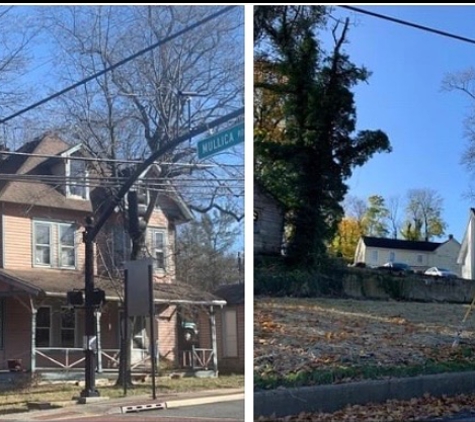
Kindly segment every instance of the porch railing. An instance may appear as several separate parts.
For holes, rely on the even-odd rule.
[[[80,348],[35,348],[35,359],[36,361],[35,370],[60,370],[67,371],[75,369],[82,368],[81,364],[85,361],[84,353],[84,349]],[[97,372],[103,372],[103,370],[118,370],[120,358],[120,349],[101,349],[97,359]],[[150,361],[150,354],[145,350],[143,350],[142,357],[135,361],[131,366],[131,370],[144,366]],[[38,356],[42,358],[42,364],[39,364]],[[44,363],[49,363],[48,366]]]
[[[183,366],[186,368],[190,368],[194,370],[199,369],[208,369],[213,366],[213,361],[214,353],[213,349],[197,348],[193,346],[191,350],[187,350],[183,351]]]
[[[66,371],[77,368],[81,363],[85,361],[84,352],[82,348],[43,348],[35,348],[36,368],[38,370],[42,370],[61,369]],[[43,366],[38,363],[38,357],[42,358],[48,362],[54,364],[51,366]]]

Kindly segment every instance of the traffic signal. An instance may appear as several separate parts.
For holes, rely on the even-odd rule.
[[[128,191],[128,205],[129,227],[129,231],[132,238],[139,238],[145,232],[147,224],[146,220],[147,206],[147,196],[145,191],[142,190],[138,191]]]
[[[92,299],[92,305],[95,306],[100,306],[100,305],[105,303],[106,299],[105,298],[105,291],[101,289],[97,288],[95,288],[93,292]]]
[[[80,290],[73,290],[67,292],[67,301],[69,305],[76,306],[83,306],[84,304],[83,292]]]

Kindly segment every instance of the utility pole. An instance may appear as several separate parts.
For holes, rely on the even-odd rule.
[[[153,152],[147,159],[137,166],[135,172],[121,187],[116,195],[112,196],[110,202],[95,223],[91,216],[86,219],[85,231],[83,234],[83,241],[85,244],[85,335],[86,339],[85,358],[85,388],[81,393],[81,397],[98,397],[100,394],[95,385],[95,376],[96,364],[95,353],[90,342],[96,336],[96,320],[94,310],[95,306],[94,269],[94,241],[97,235],[114,210],[142,173],[160,157],[192,137],[205,132],[212,128],[227,122],[232,119],[244,114],[244,106],[207,124],[201,125],[184,136],[180,136],[169,142],[161,148]]]

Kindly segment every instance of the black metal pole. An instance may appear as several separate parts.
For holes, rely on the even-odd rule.
[[[156,365],[156,357],[155,332],[155,317],[154,300],[153,277],[153,268],[150,264],[148,268],[149,286],[149,304],[150,324],[151,328],[150,332],[151,360],[152,390],[153,399],[156,399],[156,384],[155,379],[156,373],[155,369]]]
[[[94,310],[93,298],[94,292],[94,242],[91,236],[91,232],[94,222],[92,217],[87,217],[86,220],[85,230],[83,239],[85,244],[85,338],[86,342],[85,347],[85,388],[81,393],[81,397],[96,397],[100,395],[95,386],[95,360],[95,352],[91,344],[93,339],[96,334],[96,320]]]
[[[126,268],[124,271],[125,280],[124,299],[123,329],[123,338],[121,344],[126,346],[121,348],[124,349],[120,352],[124,353],[123,362],[123,388],[124,396],[128,395],[127,394],[127,384],[129,379],[128,374],[128,362],[129,346],[128,342],[129,330],[129,321],[128,300],[129,282],[128,275],[128,271]]]

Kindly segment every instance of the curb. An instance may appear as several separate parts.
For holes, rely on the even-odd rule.
[[[172,401],[165,402],[167,408],[175,408],[189,406],[222,402],[238,400],[242,400],[246,397],[243,391],[242,393],[232,394],[228,394],[219,396],[203,397],[192,399],[170,400]]]
[[[288,389],[280,388],[270,391],[254,392],[254,418],[261,416],[267,417],[271,416],[282,417],[296,415],[302,412],[319,412],[332,413],[343,408],[348,405],[375,403],[382,403],[389,399],[406,400],[417,397],[422,397],[426,392],[436,397],[444,395],[455,395],[463,393],[475,393],[475,371],[468,372],[436,374],[404,378],[397,378],[385,380],[365,381],[343,384],[323,385]]]

